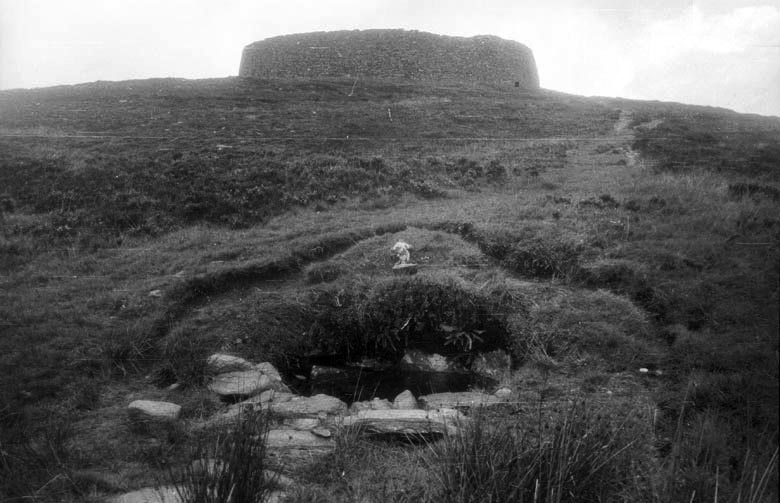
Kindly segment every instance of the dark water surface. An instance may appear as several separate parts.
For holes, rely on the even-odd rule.
[[[414,371],[393,368],[386,370],[347,367],[339,369],[339,374],[318,375],[309,381],[306,393],[312,395],[320,393],[336,397],[349,403],[377,398],[385,398],[391,401],[400,393],[408,389],[417,397],[433,393],[467,391],[473,388],[489,388],[495,386],[496,381],[472,374]]]

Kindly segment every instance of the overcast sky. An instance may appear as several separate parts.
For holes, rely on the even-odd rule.
[[[740,111],[780,116],[780,0],[306,0],[0,0],[0,89],[49,86],[93,81],[156,77],[198,78],[237,75],[243,45],[272,36],[301,32],[344,29],[405,28],[459,36],[491,34],[525,43],[534,51],[542,87],[582,95],[618,96],[720,106]]]

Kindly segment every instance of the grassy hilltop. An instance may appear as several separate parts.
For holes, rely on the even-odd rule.
[[[780,199],[780,119],[678,104],[583,97],[485,85],[466,88],[385,82],[249,80],[232,78],[207,80],[155,79],[0,92],[0,499],[11,501],[99,501],[108,495],[155,484],[166,468],[184,464],[197,435],[185,429],[148,439],[126,425],[126,404],[137,398],[167,399],[183,405],[185,419],[194,421],[221,408],[219,401],[204,390],[206,356],[218,350],[277,365],[287,379],[309,370],[311,354],[393,359],[409,340],[434,346],[453,334],[424,328],[454,326],[459,336],[511,351],[515,367],[511,382],[522,398],[479,418],[480,432],[442,447],[394,445],[340,438],[335,453],[308,466],[278,467],[296,481],[289,501],[491,501],[538,501],[776,501],[777,494]],[[412,243],[422,271],[411,279],[392,277],[389,247],[400,238]],[[585,464],[572,446],[605,455]],[[525,445],[526,438],[543,437],[553,430],[551,442]],[[503,489],[518,484],[512,499]]]

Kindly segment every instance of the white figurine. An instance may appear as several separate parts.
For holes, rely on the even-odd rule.
[[[395,265],[398,266],[404,266],[408,264],[410,259],[410,254],[409,250],[413,247],[407,243],[403,241],[398,241],[390,250],[397,255],[398,261]]]

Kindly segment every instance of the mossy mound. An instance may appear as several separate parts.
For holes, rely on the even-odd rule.
[[[169,379],[192,381],[202,380],[205,357],[215,350],[235,352],[250,359],[270,361],[290,374],[304,374],[313,363],[346,364],[368,358],[397,363],[408,348],[462,358],[466,363],[477,353],[499,349],[510,351],[516,363],[539,360],[540,355],[564,364],[589,354],[589,360],[620,370],[649,364],[657,358],[647,340],[651,328],[644,312],[624,297],[606,291],[574,288],[547,282],[518,281],[497,261],[457,234],[408,226],[398,232],[354,234],[354,245],[335,248],[332,255],[308,262],[308,266],[290,269],[286,275],[241,282],[238,273],[229,275],[236,289],[220,291],[181,317],[162,341]],[[419,273],[409,276],[393,275],[391,246],[400,239],[412,244],[412,261],[419,263]]]

